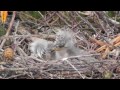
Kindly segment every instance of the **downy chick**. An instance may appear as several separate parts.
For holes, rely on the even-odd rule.
[[[44,59],[51,59],[52,55],[51,57],[52,53],[51,52],[53,45],[54,47],[53,42],[42,39],[37,38],[36,40],[36,37],[32,43],[30,43],[30,50],[34,56]]]
[[[56,33],[56,38],[54,43],[54,47],[52,49],[54,50],[54,54],[53,55],[56,60],[62,59],[65,58],[72,56],[79,56],[90,55],[90,53],[77,47],[75,44],[77,43],[76,39],[74,35],[74,32],[70,31],[65,30],[67,31],[61,30],[60,31]],[[91,62],[98,61],[98,60],[91,56],[87,57],[80,57],[79,59],[83,60],[89,63]],[[80,62],[83,63],[85,62]]]
[[[66,57],[79,55],[81,50],[75,46],[76,42],[76,40],[73,34],[73,32],[69,31],[60,31],[56,33],[56,37],[55,44],[56,48],[55,46],[56,54],[55,52],[56,59],[61,59]]]

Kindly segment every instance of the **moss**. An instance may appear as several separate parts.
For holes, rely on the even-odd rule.
[[[33,17],[37,19],[41,18],[41,15],[36,11],[29,11],[29,14]]]
[[[6,31],[3,26],[0,26],[0,36],[1,36],[5,35]]]
[[[108,16],[113,17],[115,17],[115,12],[113,11],[108,11]]]

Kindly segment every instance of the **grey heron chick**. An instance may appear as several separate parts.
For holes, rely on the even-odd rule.
[[[73,46],[76,42],[76,40],[72,31],[65,30],[67,31],[63,30],[64,31],[61,30],[56,33],[55,45],[59,47],[68,46],[69,43],[69,46]]]
[[[56,55],[56,59],[59,59],[71,56],[75,56],[80,54],[80,49],[75,46],[76,42],[77,44],[75,37],[74,38],[74,33],[71,31],[66,31],[62,30],[64,31],[61,30],[56,33],[55,48],[54,48],[56,52],[55,55],[56,53],[55,57]]]
[[[44,59],[49,58],[52,56],[50,54],[52,53],[50,53],[52,49],[52,48],[54,45],[52,41],[48,41],[43,39],[36,39],[31,43],[30,44],[30,50],[34,56]]]

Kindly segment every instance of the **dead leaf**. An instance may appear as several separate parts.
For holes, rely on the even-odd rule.
[[[1,11],[1,18],[3,25],[5,23],[8,15],[8,11]]]

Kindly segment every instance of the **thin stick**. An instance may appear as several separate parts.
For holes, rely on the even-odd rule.
[[[8,36],[12,27],[16,14],[16,11],[13,11],[13,13],[11,21],[8,28],[5,36]],[[2,48],[3,47],[5,42],[6,42],[6,39],[4,39],[1,44],[0,47],[1,50]]]
[[[35,67],[36,68],[31,67],[33,68],[6,68],[2,67],[1,69],[0,67],[0,71],[21,71],[28,70],[39,69]]]
[[[3,79],[11,79],[19,77],[27,74],[26,72],[25,74],[22,74],[14,75]]]
[[[63,61],[66,61],[69,65],[73,67],[73,69],[75,69],[82,78],[83,79],[85,79],[86,76],[81,74],[81,72],[77,70],[77,68],[73,65],[66,59],[64,57]]]
[[[12,38],[16,37],[21,38],[19,37],[23,38],[22,37],[26,38],[33,37],[44,38],[44,39],[48,38],[55,39],[55,35],[49,35],[40,33],[39,35],[13,35],[15,36],[11,35],[7,36],[3,36],[0,38],[6,38],[4,39],[8,38]]]

